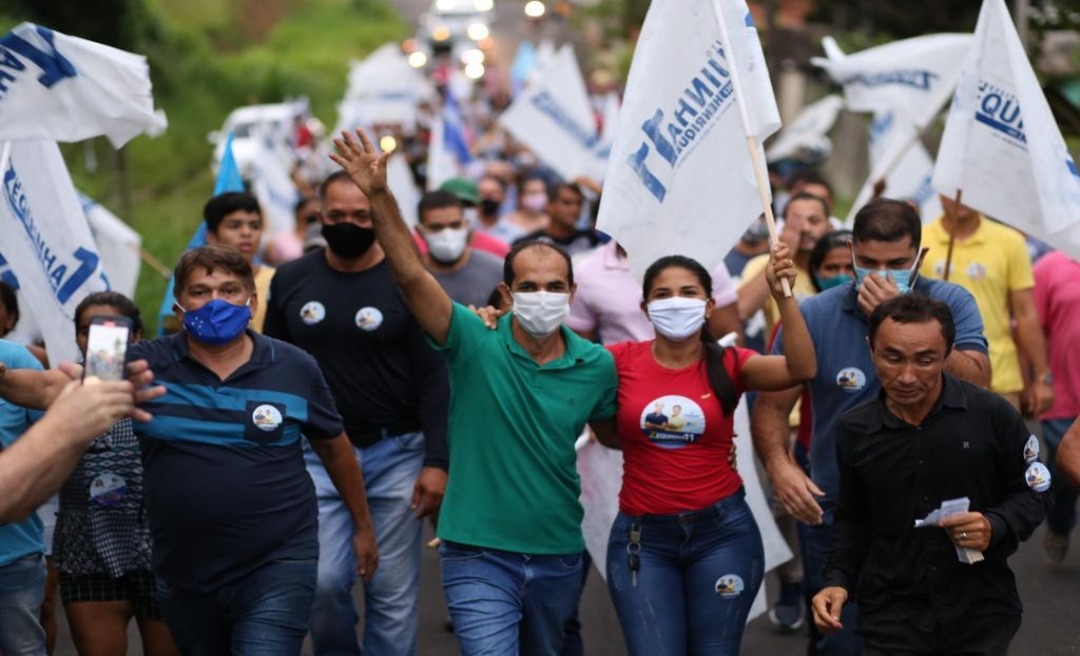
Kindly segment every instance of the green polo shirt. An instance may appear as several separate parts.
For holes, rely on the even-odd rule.
[[[576,468],[575,442],[588,421],[614,417],[617,379],[613,358],[607,350],[561,327],[567,350],[561,358],[541,366],[512,338],[510,313],[503,317],[493,331],[468,309],[455,302],[446,344],[440,347],[448,362],[451,380],[451,399],[448,436],[450,459],[448,485],[440,514],[438,534],[441,539],[471,545],[527,554],[568,554],[582,551],[580,483]]]

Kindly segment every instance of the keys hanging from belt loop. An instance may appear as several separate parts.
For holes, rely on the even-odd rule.
[[[640,525],[635,523],[631,525],[630,536],[630,540],[626,548],[628,556],[628,566],[631,572],[632,587],[637,587],[638,581],[638,571],[640,568],[640,559],[639,555],[641,547],[640,543],[641,537],[641,529]]]

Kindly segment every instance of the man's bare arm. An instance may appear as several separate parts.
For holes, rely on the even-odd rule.
[[[1065,434],[1057,452],[1057,462],[1061,470],[1074,486],[1080,486],[1080,419],[1077,419]],[[1066,484],[1064,481],[1058,484]]]
[[[945,370],[952,375],[984,388],[989,388],[991,377],[991,366],[988,356],[980,351],[974,350],[958,350],[954,349],[946,361]]]
[[[811,524],[820,524],[824,513],[815,498],[824,494],[793,460],[790,454],[790,431],[788,425],[788,418],[803,389],[800,385],[780,392],[763,392],[758,395],[751,416],[751,431],[755,448],[766,469],[778,498],[789,513],[801,521]]]

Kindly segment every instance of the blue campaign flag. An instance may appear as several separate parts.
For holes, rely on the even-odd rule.
[[[227,135],[223,153],[218,172],[213,195],[216,196],[223,193],[245,191],[244,183],[239,171],[232,148],[234,134],[230,131]],[[158,335],[165,335],[164,329],[165,319],[174,314],[173,307],[175,300],[173,293],[175,279],[171,276],[158,314]],[[206,235],[207,230],[205,221],[200,221],[199,225],[188,244],[186,250],[190,250],[207,244]]]
[[[461,166],[469,164],[472,160],[466,126],[457,101],[452,92],[448,88],[443,109],[444,129],[444,143],[447,150],[453,154]]]

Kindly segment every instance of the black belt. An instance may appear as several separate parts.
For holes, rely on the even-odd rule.
[[[380,428],[367,431],[360,433],[349,433],[348,436],[351,443],[358,447],[363,448],[370,446],[385,438],[420,431],[422,428],[420,421],[416,419],[409,419]]]

